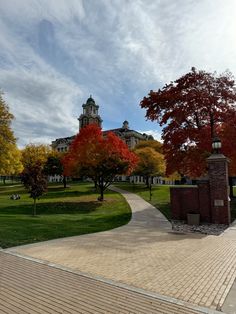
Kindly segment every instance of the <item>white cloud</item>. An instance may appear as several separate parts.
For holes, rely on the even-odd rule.
[[[154,139],[160,142],[162,142],[161,136],[161,132],[160,132],[156,130],[148,130],[146,131],[138,131],[138,132],[147,134],[148,135],[152,135]]]
[[[84,14],[83,1],[81,0],[19,0],[10,0],[6,1],[0,0],[0,6],[2,14],[5,18],[10,20],[13,23],[21,24],[23,22],[27,25],[37,22],[43,19],[47,19],[57,21],[61,23],[66,23],[70,21],[72,17],[77,18],[83,18]]]
[[[13,122],[13,126],[16,131],[16,135],[20,140],[21,145],[29,142],[42,140],[50,143],[53,138],[62,136],[68,136],[78,131],[78,121],[72,116],[72,112],[75,106],[76,101],[80,95],[80,90],[76,85],[54,77],[53,79],[46,75],[36,74],[34,72],[18,71],[0,71],[0,80],[5,92],[4,97],[9,104],[11,111],[17,119]]]
[[[123,120],[128,119],[134,129],[152,130],[153,125],[144,118],[145,112],[139,108],[139,101],[152,89],[156,89],[185,73],[193,66],[201,69],[223,71],[228,68],[236,75],[236,49],[235,36],[236,22],[235,18],[236,4],[235,0],[208,0],[200,1],[188,0],[184,1],[168,0],[138,0],[134,1],[120,0],[109,1],[75,0],[0,0],[0,86],[16,117],[14,128],[21,143],[25,143],[30,139],[43,139],[47,141],[56,137],[73,135],[78,127],[76,117],[80,112],[82,104],[91,92],[100,106],[100,112],[104,121],[104,126],[113,127],[120,126]]]

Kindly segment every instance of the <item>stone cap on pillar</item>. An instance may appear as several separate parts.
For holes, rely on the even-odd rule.
[[[229,160],[225,155],[221,154],[212,154],[206,159],[207,161],[208,162],[215,161],[217,160],[222,161],[226,160],[225,161],[229,162]]]

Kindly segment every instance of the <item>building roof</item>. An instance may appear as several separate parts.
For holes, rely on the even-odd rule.
[[[125,137],[129,137],[132,136],[137,137],[141,139],[147,139],[148,137],[148,135],[144,133],[143,134],[137,131],[125,128],[115,128],[117,129],[112,129],[104,131],[103,130],[103,134],[108,134],[106,133],[112,132],[116,134],[118,133],[123,136]]]

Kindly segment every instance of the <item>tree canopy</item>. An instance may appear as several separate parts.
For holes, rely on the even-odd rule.
[[[48,159],[48,157],[52,152],[50,147],[46,145],[42,145],[28,144],[22,151],[22,161],[24,168],[22,174],[22,181],[25,187],[28,191],[34,202],[33,213],[34,217],[36,214],[36,200],[40,198],[47,189],[47,177],[44,171],[44,168]]]
[[[49,176],[60,175],[64,174],[63,173],[63,166],[61,161],[63,156],[63,154],[54,150],[53,150],[47,155],[47,159],[46,162],[44,166],[44,173]]]
[[[48,158],[52,153],[51,147],[49,145],[39,144],[40,145],[34,144],[28,144],[22,151],[22,161],[24,168],[29,167],[36,165],[40,165],[43,170]]]
[[[135,146],[134,150],[135,154],[139,157],[139,160],[135,169],[133,173],[135,175],[142,175],[146,177],[146,183],[148,187],[149,185],[149,178],[152,176],[163,176],[165,173],[165,163],[164,156],[162,152],[162,144],[159,142],[155,140],[150,140],[148,141],[141,141]]]
[[[13,132],[11,128],[11,124],[14,117],[9,111],[9,107],[8,106],[3,99],[0,92],[0,175],[4,176],[9,175],[19,174],[22,170],[22,165],[20,160],[21,156],[20,152],[16,145],[16,140]]]
[[[80,176],[84,175],[93,179],[95,183],[99,188],[100,192],[100,199],[103,200],[103,195],[104,191],[111,183],[114,179],[116,175],[123,174],[127,174],[133,171],[138,159],[134,153],[129,151],[128,146],[112,132],[108,133],[106,137],[103,137],[102,131],[97,125],[91,124],[81,129],[79,133],[72,143],[68,152],[63,159],[64,171],[65,175],[72,176]]]
[[[146,177],[146,181],[147,187],[149,184],[149,178],[152,176],[159,176],[164,175],[165,171],[165,163],[163,154],[160,153],[156,151],[151,147],[145,147],[141,148],[138,148],[134,150],[139,159],[138,163],[133,174],[142,175]]]
[[[149,140],[147,141],[143,140],[136,144],[135,149],[136,150],[141,148],[145,148],[148,147],[153,149],[157,152],[161,154],[163,153],[162,145],[163,144],[156,140]]]
[[[157,121],[163,128],[162,134],[163,142],[163,150],[167,164],[167,175],[177,172],[195,177],[202,175],[206,169],[206,157],[211,153],[211,148],[212,138],[217,135],[221,138],[223,145],[222,151],[229,157],[233,156],[232,151],[236,151],[235,143],[231,142],[231,147],[227,146],[229,134],[235,134],[236,90],[234,78],[230,72],[226,72],[222,74],[210,73],[203,71],[197,71],[194,67],[192,70],[175,81],[165,85],[163,88],[156,91],[151,90],[148,96],[143,98],[140,104],[142,108],[146,108],[146,117],[153,121]],[[233,164],[236,160],[232,160]]]

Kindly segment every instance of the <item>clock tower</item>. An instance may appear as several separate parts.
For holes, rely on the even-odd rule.
[[[79,129],[80,129],[87,125],[92,124],[96,124],[100,127],[102,127],[102,120],[99,114],[98,113],[99,106],[97,105],[91,95],[90,96],[87,100],[85,105],[84,103],[82,106],[83,110],[83,112],[78,119],[79,121]]]

